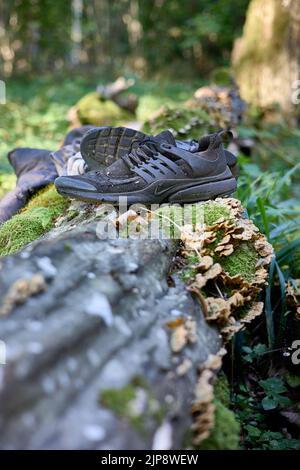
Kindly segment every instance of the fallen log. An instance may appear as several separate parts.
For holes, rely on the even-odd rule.
[[[45,237],[28,246],[19,253],[2,259],[0,267],[0,311],[1,339],[6,346],[6,365],[1,366],[0,397],[0,414],[1,448],[26,449],[180,449],[192,446],[191,431],[195,434],[194,443],[201,446],[214,427],[216,406],[212,386],[214,378],[221,365],[223,338],[228,338],[263,311],[257,299],[265,280],[272,249],[253,225],[244,218],[238,200],[221,200],[198,204],[196,210],[204,222],[192,234],[188,225],[180,233],[187,264],[183,271],[186,285],[175,269],[169,279],[170,270],[179,247],[179,240],[118,238],[113,240],[99,238],[99,211],[91,211],[91,206],[78,203],[75,217],[65,214]],[[181,208],[172,208],[173,222],[177,226],[177,217],[181,218]],[[234,273],[246,255],[250,268],[240,267],[240,275]],[[195,262],[188,261],[193,254],[202,255]],[[227,294],[218,298],[223,285]],[[166,218],[166,205],[159,213]],[[206,289],[206,301],[200,292]],[[214,259],[214,250],[218,257],[218,263]],[[236,425],[232,421],[230,426],[236,430]],[[193,272],[186,278],[186,270]]]
[[[2,449],[92,449],[117,449],[182,448],[184,439],[192,424],[190,408],[197,379],[198,366],[204,363],[210,354],[216,354],[222,345],[218,331],[206,323],[200,308],[180,280],[176,278],[176,286],[168,287],[167,276],[176,248],[174,242],[159,240],[98,240],[96,233],[96,222],[92,222],[52,234],[47,239],[36,242],[18,254],[2,259],[0,271],[0,295],[2,300],[1,339],[5,342],[7,352],[6,365],[1,367],[0,433]],[[171,341],[173,327],[167,326],[179,320],[185,321],[192,318],[196,325],[196,337],[182,349]],[[40,289],[30,289],[39,282]]]

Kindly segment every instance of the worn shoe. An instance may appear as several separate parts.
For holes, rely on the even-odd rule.
[[[90,170],[99,170],[111,164],[129,152],[133,142],[140,142],[150,137],[140,131],[125,127],[116,127],[106,126],[104,127],[98,127],[90,129],[84,136],[81,142],[81,153]],[[202,148],[207,148],[207,139],[213,139],[215,134],[211,134],[203,137],[199,140],[184,141],[176,140],[176,147],[192,152],[201,151]],[[236,179],[239,174],[237,162],[237,157],[225,149],[227,163]],[[160,140],[174,140],[171,132],[166,130],[155,136]]]
[[[192,152],[178,147],[171,133],[166,141],[162,141],[158,138],[147,138],[139,142],[133,142],[129,153],[121,155],[121,158],[104,170],[100,171],[91,171],[83,175],[71,177],[59,177],[55,182],[56,188],[60,194],[77,198],[92,202],[107,202],[118,205],[120,197],[127,197],[127,204],[142,203],[148,204],[175,203],[190,203],[214,198],[231,194],[236,188],[236,180],[233,176],[228,166],[220,134],[215,134],[213,138],[206,138],[206,144],[198,152]]]

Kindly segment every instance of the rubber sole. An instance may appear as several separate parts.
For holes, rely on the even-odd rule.
[[[122,127],[99,127],[90,130],[86,133],[81,142],[81,153],[90,170],[98,170],[111,164],[126,154],[127,154],[133,141],[140,141],[146,138],[147,135],[139,131],[130,128]]]
[[[183,184],[179,189],[171,185],[165,190],[161,194],[157,194],[157,186],[160,182],[154,182],[151,186],[141,190],[129,193],[105,193],[95,192],[69,186],[65,183],[66,179],[67,178],[63,177],[56,179],[55,183],[57,190],[61,195],[71,197],[93,203],[109,203],[113,205],[120,205],[120,198],[126,198],[127,205],[138,204],[138,203],[147,204],[178,203],[176,204],[194,203],[231,195],[236,190],[237,184],[234,177],[217,181],[212,181],[187,183],[185,188]]]

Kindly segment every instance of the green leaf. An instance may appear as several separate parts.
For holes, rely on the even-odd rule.
[[[260,343],[258,344],[254,347],[254,351],[255,355],[260,356],[266,353],[267,352],[267,348],[265,344]]]
[[[261,430],[256,427],[252,425],[247,425],[246,424],[245,429],[248,433],[250,438],[259,438],[261,435]]]
[[[285,377],[286,381],[290,387],[295,388],[300,387],[300,376],[291,374],[292,373],[287,373]]]
[[[291,402],[290,398],[283,396],[279,395],[274,398],[280,406],[285,407],[289,406],[292,404],[292,400]]]
[[[271,377],[267,379],[259,381],[259,385],[263,388],[266,393],[267,394],[272,395],[276,394],[275,395],[286,392],[288,390],[287,389],[282,379],[277,377]]]
[[[270,410],[277,408],[277,402],[273,399],[267,396],[267,397],[264,398],[261,403],[262,403],[262,405],[263,409],[267,411]]]

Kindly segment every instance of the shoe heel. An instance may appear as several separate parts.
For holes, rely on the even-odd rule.
[[[229,179],[220,181],[201,184],[178,192],[169,197],[168,201],[172,203],[193,203],[206,200],[213,199],[220,197],[227,196],[231,194],[235,191],[237,187],[237,183],[234,177]]]

